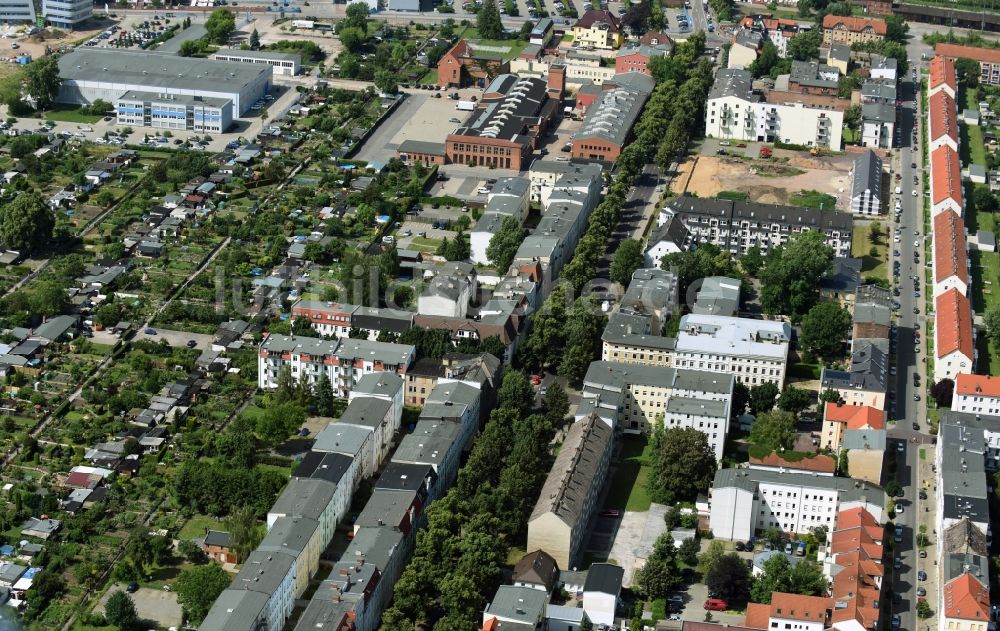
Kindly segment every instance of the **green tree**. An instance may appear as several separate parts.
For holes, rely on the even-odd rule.
[[[225,523],[233,547],[236,554],[238,563],[244,562],[249,555],[259,544],[263,537],[260,527],[257,522],[255,510],[250,506],[242,506],[232,511]]]
[[[525,232],[519,221],[514,216],[506,216],[501,223],[500,227],[490,240],[486,250],[486,256],[492,266],[501,274],[506,273],[513,261],[517,251],[523,241]]]
[[[369,13],[369,7],[367,3],[363,2],[351,2],[346,9],[346,16],[343,21],[345,26],[348,27],[360,29],[363,33],[367,33]]]
[[[827,359],[834,359],[844,355],[844,343],[850,331],[851,323],[851,314],[835,302],[822,302],[812,307],[802,320],[802,344],[805,350],[815,356]]]
[[[204,619],[215,600],[229,585],[231,581],[230,575],[217,563],[211,563],[206,565],[184,570],[180,573],[174,584],[178,602],[182,605],[188,623],[197,624]]]
[[[485,39],[491,39],[495,40],[502,39],[505,31],[501,21],[499,10],[495,0],[484,0],[480,9],[476,16],[476,24],[479,35]]]
[[[749,402],[751,413],[757,415],[771,411],[776,404],[776,400],[780,393],[778,387],[774,383],[768,382],[750,388],[749,395]]]
[[[677,552],[674,540],[668,531],[658,536],[652,551],[643,567],[636,573],[636,582],[641,592],[652,599],[664,598],[680,584],[680,578],[677,562]]]
[[[29,301],[30,310],[35,316],[50,317],[67,312],[70,307],[69,299],[64,288],[61,283],[55,280],[45,280],[37,283],[35,287],[30,290]]]
[[[545,417],[553,427],[558,427],[563,424],[569,411],[569,401],[567,393],[561,384],[557,382],[548,387],[543,403]]]
[[[380,69],[375,72],[374,82],[375,86],[384,94],[393,95],[398,92],[398,86],[395,75],[387,69]]]
[[[531,407],[534,397],[534,391],[525,374],[517,370],[508,370],[504,372],[503,379],[498,394],[498,406],[515,410],[520,414],[525,414]]]
[[[780,409],[797,415],[812,405],[815,401],[815,397],[812,391],[788,385],[782,391],[778,399],[777,405]]]
[[[998,211],[998,202],[996,196],[992,194],[988,186],[979,184],[974,187],[972,194],[972,198],[973,204],[977,212],[988,213],[992,213]]]
[[[815,28],[796,34],[787,44],[788,53],[793,59],[801,61],[807,61],[818,56],[820,44],[822,43],[822,36],[821,29]]]
[[[716,593],[727,602],[730,608],[736,608],[747,601],[750,589],[750,575],[747,567],[743,560],[735,553],[722,555],[705,577],[705,582],[710,592]]]
[[[841,449],[837,461],[837,475],[844,477],[850,477],[849,473],[850,469],[849,462],[849,454],[847,449]]]
[[[678,558],[684,563],[689,566],[695,566],[698,562],[698,554],[700,549],[699,540],[695,537],[691,537],[683,541],[678,551]]]
[[[296,403],[288,402],[270,404],[258,418],[256,428],[258,436],[267,443],[274,445],[288,438],[291,433],[305,420],[306,415],[304,409]]]
[[[792,413],[781,410],[774,410],[769,412],[758,415],[753,422],[749,439],[758,448],[769,451],[776,451],[782,449],[792,449],[795,439],[795,417]]]
[[[34,61],[25,67],[24,76],[24,86],[27,94],[31,96],[39,110],[49,109],[58,94],[61,81],[56,57],[49,55]]]
[[[741,268],[748,274],[755,277],[764,264],[764,258],[758,246],[752,246],[739,260]]]
[[[932,617],[934,613],[929,604],[926,600],[918,600],[916,607],[916,613],[918,617],[922,620]]]
[[[765,41],[760,53],[755,61],[751,63],[749,70],[755,78],[759,78],[769,74],[772,68],[778,63],[779,59],[778,51],[775,45],[769,41]]]
[[[228,43],[230,37],[235,30],[235,14],[226,9],[217,9],[211,13],[204,26],[206,30],[208,39],[212,42],[217,44],[224,45]]]
[[[326,374],[322,374],[314,387],[313,403],[317,414],[321,416],[329,416],[333,415],[335,398],[331,383]]]
[[[886,39],[903,44],[906,44],[907,35],[909,31],[909,27],[905,19],[897,15],[888,15],[883,18],[886,24]],[[978,71],[978,63],[977,65],[977,73]]]
[[[652,470],[648,479],[650,495],[656,502],[665,503],[694,499],[698,493],[706,492],[714,478],[717,462],[714,451],[708,443],[706,434],[696,429],[675,427],[664,430],[655,451],[652,455]]]
[[[55,223],[54,216],[44,199],[36,191],[19,195],[5,205],[0,213],[0,242],[8,248],[26,253],[31,253],[47,243],[52,236]]]
[[[832,268],[833,250],[825,241],[825,235],[819,231],[807,231],[794,236],[784,245],[769,251],[760,278],[761,283],[760,298],[764,312],[771,314],[779,313],[791,316],[793,321],[798,321],[819,299],[819,280]]]
[[[138,617],[134,603],[130,595],[123,591],[115,591],[105,604],[105,618],[108,623],[123,631],[133,628],[138,622]]]
[[[764,571],[760,576],[753,579],[750,596],[750,600],[757,603],[770,604],[772,593],[777,592],[811,596],[821,595],[826,591],[827,581],[819,564],[807,559],[802,559],[793,566],[786,555],[774,555],[765,562],[763,567]]]
[[[977,61],[966,58],[960,58],[955,61],[955,68],[957,77],[960,82],[968,88],[975,89],[978,84],[981,72],[980,65]]]
[[[610,266],[610,279],[624,286],[628,285],[635,270],[641,268],[644,263],[644,256],[642,242],[634,239],[626,239],[620,243],[618,248],[614,253]]]
[[[984,315],[984,320],[986,325],[988,337],[993,344],[1000,346],[1000,306],[994,306],[987,309]]]
[[[819,399],[821,404],[830,403],[842,403],[842,398],[839,392],[833,389],[829,388],[821,392]]]
[[[261,44],[259,35],[258,30],[254,28],[249,38],[249,45],[250,49],[255,51],[261,49]]]
[[[184,57],[191,57],[201,53],[201,46],[199,42],[195,40],[187,40],[182,42],[178,52],[179,56]]]
[[[585,612],[582,616],[581,625],[580,623],[579,631],[593,631],[594,627],[592,622],[586,614]]]

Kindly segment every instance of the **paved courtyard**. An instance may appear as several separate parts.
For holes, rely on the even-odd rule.
[[[131,595],[139,618],[145,622],[154,623],[155,627],[161,628],[180,627],[183,622],[182,606],[177,602],[177,593],[143,587]],[[103,614],[106,601],[117,591],[121,591],[125,588],[120,584],[116,584],[107,591],[94,610]]]

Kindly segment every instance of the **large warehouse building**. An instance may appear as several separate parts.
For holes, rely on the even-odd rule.
[[[126,92],[135,92],[156,95],[165,101],[171,95],[192,102],[194,98],[211,99],[213,104],[218,104],[218,99],[231,101],[233,116],[242,116],[271,89],[272,67],[266,64],[247,64],[159,54],[149,52],[92,48],[78,48],[60,57],[59,66],[62,81],[58,98],[59,102],[75,104],[89,104],[98,99],[117,104]]]

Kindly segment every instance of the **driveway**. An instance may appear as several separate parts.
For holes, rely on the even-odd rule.
[[[177,593],[143,587],[131,595],[139,618],[145,622],[151,622],[156,628],[179,628],[183,622],[182,606],[177,602]],[[103,614],[106,602],[116,591],[121,591],[125,588],[120,584],[116,584],[109,589],[100,600],[94,610]]]
[[[636,570],[641,568],[651,551],[656,540],[666,529],[664,517],[668,508],[664,505],[652,504],[649,511],[626,511],[611,546],[609,557],[625,570],[623,581],[624,587],[630,587]]]

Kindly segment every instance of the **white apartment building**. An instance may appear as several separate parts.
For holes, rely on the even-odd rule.
[[[486,252],[491,240],[501,227],[506,217],[512,217],[521,225],[528,213],[530,185],[528,178],[518,177],[499,178],[488,197],[487,204],[483,214],[470,232],[471,259],[475,264],[489,264]],[[501,275],[508,270],[497,270]]]
[[[527,176],[529,180],[530,200],[534,202],[547,203],[549,196],[555,188],[558,181],[564,176],[570,174],[593,176],[600,176],[602,172],[600,165],[593,163],[579,164],[554,160],[536,159],[530,165]],[[563,186],[573,186],[580,189],[582,193],[589,188],[589,184],[567,179]]]
[[[163,129],[221,133],[226,131],[233,123],[233,105],[230,99],[209,97],[135,91],[128,91],[116,99],[117,121],[119,125]]]
[[[678,368],[731,374],[747,387],[771,382],[782,388],[785,379],[789,344],[791,339],[791,327],[788,323],[735,317],[698,314],[689,314],[682,317],[673,354],[673,365]]]
[[[752,91],[752,77],[749,71],[738,69],[723,69],[718,71],[715,83],[710,91],[705,117],[706,136],[716,138],[747,141],[770,142],[776,141],[813,147],[822,147],[839,150],[842,142],[843,112],[836,109],[810,105],[800,102],[768,102]]]
[[[824,526],[832,528],[839,510],[862,504],[876,519],[881,520],[885,493],[878,487],[846,478],[821,476],[796,472],[776,472],[757,469],[731,468],[719,470],[716,474],[710,499],[710,529],[716,538],[745,541],[760,531],[774,527],[790,535],[809,532],[813,527]]]
[[[1000,377],[964,373],[956,375],[951,411],[981,415],[1000,416]]]
[[[594,413],[612,428],[618,428],[627,433],[644,433],[650,430],[657,419],[661,419],[665,428],[688,427],[696,429],[704,433],[717,458],[721,460],[729,424],[730,407],[735,380],[733,376],[693,370],[680,370],[658,366],[615,363],[596,361],[591,363],[584,380],[582,399],[574,417],[579,420]]]
[[[751,247],[758,247],[765,255],[770,248],[787,243],[793,236],[808,231],[818,231],[824,236],[826,244],[834,250],[835,257],[844,258],[851,256],[853,218],[851,214],[815,209],[742,201],[682,196],[673,198],[660,211],[657,225],[662,225],[674,216],[679,217],[688,231],[690,241],[696,246],[701,243],[711,243],[735,256],[744,256]]]
[[[315,385],[323,373],[329,380],[336,395],[345,396],[364,375],[376,372],[389,371],[404,374],[415,359],[415,347],[408,345],[376,342],[356,339],[342,339],[329,341],[313,338],[272,334],[265,338],[259,349],[258,362],[258,386],[262,389],[277,389],[279,373],[287,367],[295,384],[305,379],[310,385]]]
[[[88,0],[42,0],[42,13],[51,25],[60,28],[71,30],[81,23],[92,17],[94,4]]]

